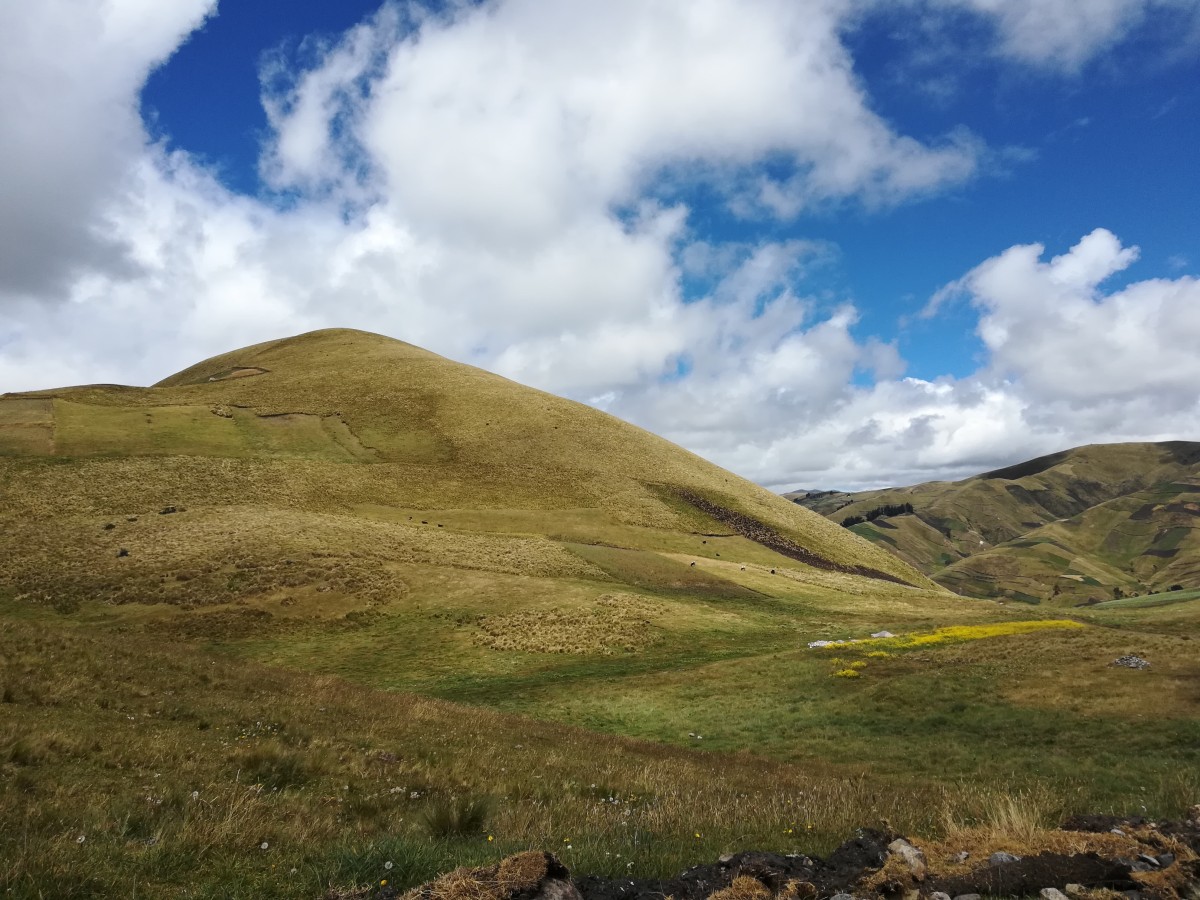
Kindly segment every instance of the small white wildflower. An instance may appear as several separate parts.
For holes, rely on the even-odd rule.
[[[87,837],[82,834],[77,837],[76,842],[78,844],[83,844]]]
[[[263,841],[260,846],[260,849],[265,851],[269,849],[269,842],[265,841]]]
[[[391,870],[393,867],[393,862],[389,861],[387,861],[384,865],[385,870]]]
[[[198,800],[200,795],[198,790],[193,790],[190,795],[192,800],[194,801]]]

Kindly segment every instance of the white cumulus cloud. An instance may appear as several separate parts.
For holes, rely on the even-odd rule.
[[[972,270],[939,295],[972,303],[989,359],[970,379],[908,379],[896,344],[858,335],[860,316],[851,301],[811,290],[809,273],[837,262],[837,248],[817,238],[723,240],[702,232],[688,198],[697,185],[728,202],[727,214],[777,220],[845,204],[863,214],[970,182],[989,150],[961,127],[940,135],[905,135],[875,111],[842,37],[869,5],[845,0],[706,0],[702,2],[498,0],[433,12],[415,3],[394,3],[317,51],[304,67],[277,53],[263,64],[261,88],[270,132],[261,157],[262,197],[233,194],[194,158],[151,143],[137,114],[144,79],[213,11],[213,0],[45,0],[0,9],[0,390],[94,381],[149,383],[212,353],[260,340],[332,325],[371,329],[605,407],[767,484],[857,485],[956,474],[1099,436],[1146,436],[1195,422],[1195,364],[1182,349],[1197,338],[1195,280],[1141,281],[1105,294],[1102,284],[1136,257],[1112,235],[1099,231],[1048,263],[1040,246],[1012,248]],[[1110,0],[1076,48],[1044,4],[955,0],[996,21],[999,52],[1013,54],[1024,28],[1039,32],[1049,49],[1026,45],[1028,59],[1086,59],[1132,27],[1143,4]]]
[[[1200,4],[1193,0],[1016,0],[931,0],[937,5],[968,10],[991,19],[997,34],[996,53],[1033,65],[1074,73],[1103,51],[1121,42],[1140,26],[1151,11],[1175,15],[1179,24],[1194,27],[1200,14]]]

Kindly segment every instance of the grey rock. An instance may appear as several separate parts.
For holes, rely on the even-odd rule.
[[[1140,670],[1149,668],[1150,664],[1146,659],[1133,655],[1126,655],[1119,658],[1110,663],[1110,667],[1123,667]]]
[[[1125,836],[1125,832],[1119,828],[1115,828],[1110,829],[1110,833],[1120,836]]]
[[[952,900],[982,900],[981,895],[976,893],[972,893],[970,894],[964,894],[955,896]]]
[[[569,879],[557,878],[543,880],[532,900],[583,900],[581,893]]]
[[[1087,892],[1087,888],[1084,885],[1076,883],[1070,883],[1065,886],[1065,893],[1070,897],[1081,897]]]
[[[991,854],[989,858],[989,865],[996,866],[1012,863],[1019,861],[1021,857],[1006,852],[1000,851]]]
[[[832,896],[831,900],[855,900],[852,894],[844,893],[839,893]]]
[[[728,866],[732,862],[734,858],[733,854],[726,853],[720,856],[718,860],[719,864],[723,866]]]
[[[1148,864],[1155,868],[1159,868],[1161,864],[1157,858],[1148,854],[1139,854],[1138,858],[1139,860]]]
[[[1039,896],[1045,900],[1068,900],[1067,896],[1062,892],[1057,889],[1052,887],[1042,889],[1039,893]]]
[[[924,854],[905,839],[899,838],[888,845],[889,853],[902,859],[908,868],[915,881],[923,881],[926,873],[926,863]]]
[[[970,857],[970,853],[966,851],[960,851],[959,853],[955,854],[951,857],[952,861],[956,863],[962,863],[967,861]]]
[[[929,900],[953,900],[947,893],[941,892],[934,892],[929,895]]]
[[[1175,863],[1176,859],[1175,855],[1171,853],[1163,853],[1158,856],[1157,859],[1159,866],[1163,868],[1167,868]]]

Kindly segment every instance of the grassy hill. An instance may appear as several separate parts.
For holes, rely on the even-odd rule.
[[[967,596],[1010,598],[1027,602],[1069,606],[1111,599],[1116,595],[1166,590],[1176,584],[1200,586],[1200,443],[1170,442],[1087,446],[1047,456],[957,482],[936,482],[864,493],[810,492],[790,499],[839,523],[890,506],[912,504],[913,514],[883,515],[852,525],[849,529],[897,555],[950,589]]]
[[[880,816],[913,833],[1000,827],[1015,814],[1046,825],[1064,810],[1178,813],[1199,792],[1194,603],[1089,608],[1087,624],[949,593],[880,546],[641,430],[604,414],[374,334],[328,330],[239,350],[196,365],[152,387],[88,386],[0,396],[0,878],[6,896],[312,897],[420,880],[455,863],[485,861],[528,846],[554,847],[576,872],[663,874],[737,848],[819,853]],[[1136,650],[1154,661],[1147,671],[1110,668],[1113,658]],[[888,631],[897,637],[810,647]],[[1155,718],[1143,717],[1146,692],[1155,696]]]

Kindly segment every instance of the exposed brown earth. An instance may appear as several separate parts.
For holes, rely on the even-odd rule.
[[[538,851],[520,854],[488,867],[457,870],[403,895],[406,900],[726,900],[820,900],[824,898],[900,898],[1041,897],[1055,900],[1056,892],[1082,900],[1113,900],[1117,898],[1167,900],[1200,898],[1200,821],[1160,823],[1103,816],[1076,817],[1030,843],[1025,855],[982,847],[950,852],[950,842],[934,844],[911,843],[888,830],[863,829],[825,858],[749,851],[725,856],[663,880],[582,876],[573,878],[554,856]],[[385,884],[356,894],[330,895],[342,898],[396,898],[402,893]]]
[[[910,584],[899,577],[865,566],[839,564],[824,558],[782,535],[761,521],[727,508],[689,491],[679,491],[680,497],[697,508],[730,527],[740,535],[785,556],[816,568],[850,574],[902,584]]]

